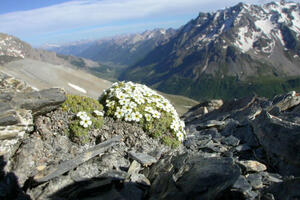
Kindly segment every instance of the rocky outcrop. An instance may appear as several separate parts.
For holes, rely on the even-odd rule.
[[[201,199],[205,200],[210,199],[215,199],[222,192],[231,186],[238,178],[240,174],[240,168],[235,164],[231,158],[204,158],[201,156],[194,156],[183,154],[183,155],[170,159],[166,158],[155,165],[151,169],[148,176],[152,182],[151,188],[149,193],[150,199]]]
[[[197,117],[190,115],[185,118],[186,124],[186,128],[189,133],[184,143],[185,147],[190,151],[204,156],[219,157],[232,157],[240,167],[242,171],[241,175],[226,195],[227,198],[241,198],[252,199],[260,197],[262,192],[275,183],[281,183],[285,176],[299,176],[299,163],[300,159],[299,155],[300,143],[299,117],[300,101],[299,95],[295,92],[277,96],[270,100],[264,98],[260,98],[255,96],[226,102],[218,109],[208,112]],[[276,172],[275,174],[269,172]]]
[[[89,141],[83,145],[73,141],[68,137],[69,123],[76,115],[70,111],[63,111],[59,106],[65,99],[64,92],[59,89],[51,89],[40,91],[35,91],[11,78],[2,78],[0,100],[0,141],[1,152],[0,159],[0,199],[46,199],[50,200],[85,199],[217,199],[291,199],[299,196],[299,136],[299,113],[300,107],[298,94],[294,92],[278,96],[271,100],[254,96],[222,103],[218,101],[218,106],[213,106],[205,112],[200,112],[204,105],[199,105],[192,109],[185,116],[187,136],[182,144],[177,149],[173,149],[152,138],[140,127],[136,124],[105,117],[103,127],[99,129],[92,128],[88,130]],[[4,83],[5,79],[14,82],[16,87]]]
[[[268,155],[272,162],[274,167],[278,168],[281,173],[287,175],[293,174],[299,176],[300,176],[300,124],[293,120],[287,121],[284,119],[286,115],[282,115],[280,114],[277,116],[272,115],[267,112],[263,112],[253,123],[254,131],[260,143]],[[297,116],[299,114],[293,113]]]
[[[23,81],[17,80],[5,74],[0,73],[0,92],[0,141],[1,139],[0,148],[0,155],[3,155],[9,162],[9,158],[14,154],[20,144],[22,139],[26,137],[26,133],[27,134],[33,131],[34,127],[33,117],[43,113],[45,113],[55,109],[62,103],[65,101],[65,96],[64,92],[60,89],[51,89],[40,91],[35,91]]]
[[[193,107],[187,112],[184,114],[182,118],[184,119],[186,123],[190,121],[192,121],[208,113],[213,111],[214,110],[219,109],[223,104],[223,100],[219,99],[220,100],[214,100],[206,101],[197,105]]]

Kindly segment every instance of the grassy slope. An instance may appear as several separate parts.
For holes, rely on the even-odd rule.
[[[169,100],[176,109],[178,113],[180,116],[182,115],[190,109],[188,108],[190,108],[198,104],[199,102],[194,100],[187,97],[176,95],[168,94],[160,92],[159,92],[160,94]]]
[[[284,93],[293,90],[300,91],[300,77],[279,78],[277,77],[264,77],[252,78],[247,81],[238,81],[234,77],[216,78],[204,78],[199,81],[194,82],[190,79],[186,79],[179,77],[174,76],[167,80],[162,82],[157,85],[157,89],[164,92],[176,94],[190,97],[190,98],[198,100],[215,99],[221,98],[222,99],[229,99],[241,97],[248,96],[252,94],[256,94],[260,96],[268,97],[272,97],[277,94]]]

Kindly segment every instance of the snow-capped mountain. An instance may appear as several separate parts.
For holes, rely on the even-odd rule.
[[[147,55],[151,50],[169,40],[169,38],[175,34],[175,30],[171,29],[155,29],[141,33],[125,35],[117,36],[98,40],[90,41],[80,41],[59,46],[59,47],[49,47],[46,49],[54,51],[61,54],[78,56],[96,61],[103,62],[113,63],[123,65],[131,65],[135,63],[140,59]]]
[[[300,76],[300,9],[297,3],[280,1],[282,2],[274,2],[263,5],[252,5],[240,3],[235,6],[214,12],[206,13],[200,13],[198,17],[192,20],[181,28],[177,32],[168,42],[157,47],[142,60],[121,75],[120,79],[128,79],[143,82],[156,87],[164,91],[183,94],[196,98],[209,97],[221,97],[226,98],[229,93],[234,93],[229,96],[241,94],[247,95],[250,92],[244,91],[240,91],[244,88],[253,92],[260,92],[256,85],[258,80],[264,81],[268,79],[285,78],[293,76]],[[234,82],[234,87],[238,86],[235,91],[231,86]],[[223,87],[230,92],[225,92]],[[264,77],[264,79],[258,79],[258,77]]]

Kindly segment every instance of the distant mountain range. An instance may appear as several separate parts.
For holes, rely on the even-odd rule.
[[[58,54],[72,55],[89,59],[114,66],[129,66],[134,64],[138,61],[143,58],[152,50],[156,47],[162,45],[168,41],[176,32],[174,29],[155,29],[153,30],[149,30],[142,33],[123,35],[110,38],[103,39],[91,41],[80,41],[63,45],[47,45],[43,47],[44,49],[57,52]]]

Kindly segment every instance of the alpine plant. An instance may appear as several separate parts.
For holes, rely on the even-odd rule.
[[[123,120],[127,122],[133,122],[141,124],[145,131],[151,134],[150,135],[164,139],[167,135],[168,139],[174,139],[177,141],[182,142],[186,134],[184,129],[185,125],[183,121],[181,121],[175,109],[169,101],[165,98],[153,90],[144,85],[128,82],[117,82],[112,85],[112,87],[105,91],[99,99],[100,103],[104,104],[105,114],[108,116],[114,117],[116,119]]]

